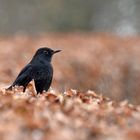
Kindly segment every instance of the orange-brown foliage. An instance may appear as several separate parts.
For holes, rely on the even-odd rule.
[[[22,88],[14,88],[13,91],[7,91],[1,88],[0,91],[0,139],[3,140],[23,139],[36,140],[72,140],[106,140],[110,139],[117,140],[123,139],[136,140],[140,139],[140,107],[130,104],[126,101],[118,102],[118,103],[100,95],[98,95],[92,91],[89,91],[85,93],[80,92],[71,89],[62,93],[52,91],[38,95],[34,92],[33,88],[27,88],[25,93],[22,92]]]
[[[1,73],[0,80],[1,86],[9,84],[14,80],[18,73],[21,69],[31,58],[37,48],[47,46],[56,49],[58,48],[64,51],[54,57],[53,61],[54,69],[54,78],[53,82],[52,87],[63,91],[73,87],[82,91],[86,91],[89,89],[93,90],[104,95],[106,95],[116,100],[127,99],[134,103],[139,103],[140,101],[139,95],[140,89],[140,41],[139,37],[123,38],[111,35],[100,34],[100,35],[90,34],[92,33],[86,34],[74,33],[72,34],[51,34],[33,37],[23,36],[18,36],[0,39],[0,75]]]
[[[140,83],[140,46],[139,48],[140,43],[139,38],[120,38],[115,36],[87,34],[76,34],[52,34],[39,37],[34,37],[20,36],[9,38],[1,38],[0,41],[0,75],[0,86],[1,84],[0,93],[0,140],[47,140],[107,140],[111,139],[116,140],[140,140],[140,106],[131,105],[127,99],[139,104],[140,98],[139,99]],[[16,87],[11,91],[5,91],[5,87],[13,81],[21,69],[31,58],[37,48],[47,46],[53,48],[58,48],[63,50],[63,52],[54,57],[53,61],[54,71],[54,77],[52,87],[57,90],[51,90],[47,93],[43,93],[42,95],[36,95],[33,83],[29,84],[25,93],[22,92],[23,88],[21,87]],[[112,97],[117,101],[104,97],[100,93]],[[125,99],[127,100],[116,102],[120,99]],[[79,89],[78,91],[70,88],[75,88]],[[92,88],[95,92],[88,90]]]

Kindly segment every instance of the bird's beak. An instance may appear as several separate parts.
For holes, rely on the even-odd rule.
[[[57,53],[63,50],[57,50],[53,52],[53,54]]]

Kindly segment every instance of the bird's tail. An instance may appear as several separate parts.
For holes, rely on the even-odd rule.
[[[12,90],[12,84],[10,87],[6,88],[6,90]]]

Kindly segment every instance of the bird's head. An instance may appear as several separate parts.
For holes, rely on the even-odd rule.
[[[43,48],[39,48],[36,52],[34,56],[35,57],[39,56],[40,57],[44,58],[48,61],[51,61],[53,55],[61,51],[62,50],[53,50],[49,48],[45,47]]]

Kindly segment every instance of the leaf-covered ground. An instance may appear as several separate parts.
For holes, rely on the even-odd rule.
[[[55,92],[54,90],[50,90],[50,91],[41,95],[36,95],[34,88],[31,83],[25,93],[22,92],[22,88],[15,87],[12,91],[7,91],[3,88],[0,89],[0,140],[140,140],[140,106],[135,106],[131,104],[126,101],[118,102],[113,101],[110,99],[97,94],[92,91],[88,91],[84,93],[71,89],[63,93]]]
[[[54,76],[53,80],[52,87],[58,90],[63,91],[72,88],[78,89],[83,91],[92,90],[96,91],[98,93],[102,93],[103,95],[119,101],[126,99],[135,104],[140,104],[140,97],[139,99],[140,88],[140,37],[121,37],[110,35],[105,34],[81,33],[58,33],[52,34],[50,33],[39,36],[32,36],[20,35],[9,37],[0,37],[0,87],[11,84],[19,72],[30,60],[34,54],[37,49],[41,47],[47,46],[54,49],[62,49],[63,51],[55,56],[54,57],[52,62],[54,69]]]
[[[86,34],[78,33],[71,33],[67,34],[49,34],[33,37],[16,35],[18,36],[0,38],[0,140],[140,140],[140,100],[139,96],[140,90],[140,37],[135,37],[121,38],[117,36],[102,34],[94,34],[90,33]],[[5,91],[5,87],[12,83],[19,72],[30,60],[37,49],[45,46],[55,49],[62,49],[63,51],[58,55],[53,58],[54,76],[52,86],[55,90],[51,90],[47,93],[43,93],[42,95],[36,95],[34,88],[31,83],[24,94],[21,88],[16,88],[11,91]],[[80,90],[72,90],[68,88],[75,88]],[[106,96],[111,98],[112,99],[106,98]],[[137,104],[137,106],[132,104],[131,103]],[[90,89],[94,91],[87,91]]]

